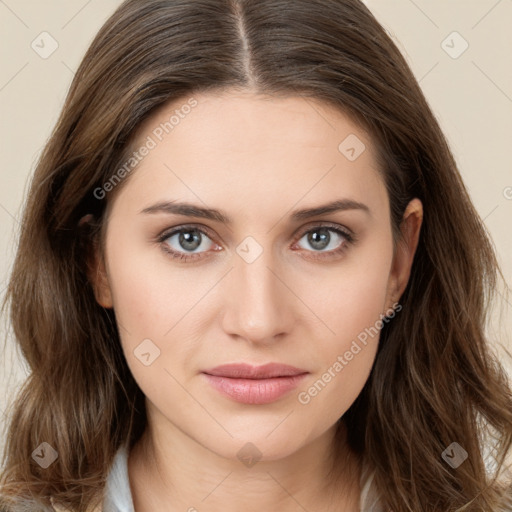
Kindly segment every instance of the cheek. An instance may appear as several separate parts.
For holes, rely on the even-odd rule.
[[[380,320],[386,309],[387,288],[391,268],[393,251],[390,236],[380,235],[348,253],[346,258],[330,269],[322,269],[297,275],[297,284],[294,288],[324,325],[321,347],[326,352],[330,354],[334,351],[344,351],[349,349],[352,341],[358,338],[362,339],[366,330],[371,329]]]
[[[203,288],[206,288],[207,276],[194,278],[194,287],[190,282],[190,275],[169,259],[161,249],[147,242],[133,243],[116,243],[113,237],[109,249],[109,273],[116,319],[130,336],[133,342],[140,338],[148,338],[162,339],[172,328],[201,295],[201,282],[205,283]]]
[[[214,312],[212,306],[212,290],[219,279],[218,271],[206,266],[184,271],[186,267],[176,264],[159,248],[148,243],[130,242],[134,234],[127,233],[123,236],[112,237],[107,246],[110,281],[116,318],[123,352],[133,377],[145,395],[156,402],[177,396],[181,397],[181,402],[190,400],[178,382],[188,386],[188,380],[196,370],[197,360],[194,356],[201,349],[198,341],[207,338],[205,332],[200,332],[205,317],[210,318]],[[123,229],[120,225],[113,233],[120,235]],[[165,402],[170,411],[174,408],[173,404]]]
[[[387,286],[392,259],[392,245],[385,236],[358,252],[357,257],[347,258],[337,272],[331,272],[325,279],[317,275],[316,286],[312,288],[311,283],[315,282],[311,275],[304,279],[301,288],[304,295],[309,288],[307,303],[325,325],[319,329],[315,347],[315,356],[318,362],[318,370],[302,387],[297,399],[299,403],[311,409],[311,414],[326,414],[331,417],[326,421],[336,421],[350,406],[357,397],[364,386],[373,365],[378,346],[380,331],[383,325],[382,319],[385,313]]]
[[[166,366],[164,362],[166,354],[169,350],[167,342],[172,340],[172,328],[186,313],[185,305],[198,297],[186,285],[183,274],[178,271],[169,274],[169,265],[166,274],[162,266],[165,259],[158,249],[144,247],[140,244],[127,242],[134,236],[119,237],[122,232],[121,228],[112,230],[117,236],[112,236],[107,245],[109,280],[113,298],[113,304],[122,347],[128,364],[135,378],[145,393],[151,392],[149,388],[156,384],[155,379]],[[172,348],[174,356],[178,353],[181,345]]]
[[[315,356],[318,362],[318,371],[311,375],[298,392],[296,398],[304,413],[313,418],[322,418],[313,430],[317,434],[340,419],[354,402],[362,390],[372,369],[378,347],[380,330],[375,327],[378,308],[361,303],[361,309],[351,316],[350,311],[344,311],[338,315],[339,321],[333,324],[337,334],[319,339],[315,352]]]
[[[316,428],[322,430],[335,423],[348,410],[362,390],[369,376],[376,355],[377,343],[365,345],[357,342],[353,344],[350,343],[340,351],[332,353],[328,359],[329,361],[321,372],[312,376],[297,393],[296,399],[303,412],[313,418],[322,418]]]

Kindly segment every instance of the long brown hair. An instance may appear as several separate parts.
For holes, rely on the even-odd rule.
[[[39,510],[53,497],[55,503],[83,512],[100,503],[103,485],[117,448],[126,442],[132,447],[146,426],[144,399],[123,358],[114,313],[98,305],[87,272],[87,250],[102,228],[111,195],[103,199],[93,192],[111,179],[127,157],[136,127],[166,101],[192,97],[197,92],[236,88],[278,96],[303,96],[325,101],[349,115],[372,135],[389,195],[393,232],[398,239],[401,218],[408,201],[416,196],[422,201],[425,215],[410,280],[401,300],[402,311],[382,328],[376,361],[363,391],[341,420],[347,426],[349,444],[375,471],[374,483],[384,509],[396,512],[449,511],[505,511],[511,508],[512,490],[495,478],[512,444],[512,395],[507,377],[489,346],[484,331],[498,276],[502,278],[491,241],[469,197],[446,140],[418,84],[398,48],[360,0],[126,0],[98,32],[77,71],[59,119],[37,165],[24,213],[19,246],[7,294],[14,334],[31,371],[12,408],[1,483],[5,502],[19,496]],[[45,470],[32,460],[31,453],[44,441],[57,451],[58,459]],[[455,470],[442,459],[442,452],[455,441],[469,454],[467,460]],[[497,470],[486,473],[482,439],[491,431]],[[79,226],[79,219],[91,213],[95,222]]]

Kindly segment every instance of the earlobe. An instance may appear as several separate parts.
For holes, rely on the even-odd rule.
[[[112,308],[113,304],[112,295],[105,263],[101,248],[96,238],[93,237],[88,240],[86,247],[86,256],[87,276],[93,289],[96,301],[104,308]],[[93,221],[92,215],[87,215],[80,220],[79,226],[82,230]]]
[[[387,305],[398,302],[404,291],[408,283],[415,254],[418,246],[423,216],[423,207],[421,201],[417,198],[413,198],[409,203],[404,213],[400,227],[401,233],[401,237],[397,244],[390,275],[388,283]]]
[[[95,253],[92,271],[90,277],[96,300],[103,308],[112,308],[113,306],[112,295],[110,285],[108,279],[108,275],[106,271],[104,259],[101,255],[97,254],[96,246],[94,252]]]

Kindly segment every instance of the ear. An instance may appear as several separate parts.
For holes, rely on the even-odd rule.
[[[113,303],[111,289],[108,279],[105,262],[101,246],[97,238],[93,236],[89,238],[85,248],[86,256],[87,275],[93,289],[96,301],[104,308],[113,308]],[[93,216],[89,214],[83,217],[79,222],[80,230],[85,228],[93,221]]]
[[[421,201],[417,198],[413,198],[409,203],[405,211],[400,225],[401,237],[397,244],[396,249],[388,282],[386,303],[388,312],[392,308],[392,305],[399,301],[408,283],[414,257],[418,244],[423,217],[423,207]]]

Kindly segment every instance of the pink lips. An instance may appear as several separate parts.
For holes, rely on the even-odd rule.
[[[296,387],[300,381],[309,372],[291,366],[275,363],[271,363],[261,366],[254,366],[246,364],[225,364],[202,372],[213,387],[223,394],[238,402],[249,404],[263,404],[275,401]]]

